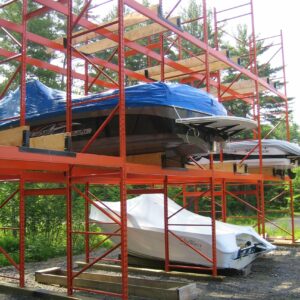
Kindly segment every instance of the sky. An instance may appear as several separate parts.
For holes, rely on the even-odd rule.
[[[253,0],[255,32],[260,38],[264,38],[280,34],[281,29],[283,33],[284,50],[286,70],[287,88],[287,96],[294,98],[294,103],[291,108],[293,111],[293,120],[300,125],[300,90],[299,92],[300,83],[298,83],[300,64],[298,57],[299,47],[299,40],[298,42],[300,27],[300,18],[299,14],[300,4],[300,0]],[[250,0],[207,0],[207,9],[216,7],[217,11],[248,3],[250,3]],[[229,21],[226,28],[228,32],[233,33],[237,23],[246,23],[251,20],[249,16],[246,16],[235,21]],[[174,6],[177,1],[169,0],[163,0],[164,11],[167,11]],[[228,16],[233,16],[247,12],[249,12],[249,5],[248,8],[237,10],[226,15]],[[272,61],[276,65],[280,59],[280,65],[282,65],[281,54],[279,52]],[[269,60],[278,47],[273,47],[266,60]],[[188,0],[182,0],[183,6],[190,1]],[[157,3],[158,1],[154,0],[150,2]]]
[[[300,19],[299,14],[300,4],[300,0],[253,0],[254,12],[254,19],[256,35],[258,35],[263,38],[280,34],[281,29],[283,33],[284,52],[286,69],[287,89],[287,96],[294,98],[292,107],[295,122],[300,125],[300,94],[298,78],[299,78],[300,63],[298,58],[299,52],[299,41]],[[249,3],[250,0],[207,0],[208,5],[217,7],[217,9],[228,8],[245,3]]]

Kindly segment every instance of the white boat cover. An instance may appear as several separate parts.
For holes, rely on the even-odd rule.
[[[143,245],[148,244],[148,247],[153,249],[143,249],[144,253],[140,254],[145,256],[147,250],[154,257],[164,257],[163,245],[158,246],[158,239],[151,241],[151,233],[156,232],[163,235],[164,231],[164,194],[144,194],[126,201],[127,202],[128,228],[128,248],[129,252],[139,253],[138,239]],[[216,224],[216,235],[218,258],[220,265],[222,261],[222,255],[227,255],[232,260],[241,248],[245,246],[245,243],[256,244],[261,244],[266,248],[265,252],[275,249],[275,247],[264,239],[251,227],[234,225],[217,221]],[[190,226],[191,224],[198,225],[211,225],[211,218],[202,216],[189,211],[183,208],[181,211],[169,219],[169,224],[177,224],[176,226],[169,225],[169,229],[180,236],[192,241],[197,240],[207,245],[208,253],[211,251],[212,235],[212,226]],[[106,223],[113,221],[99,210],[92,205],[90,213],[90,219]],[[103,202],[103,204],[99,203],[97,204],[107,211],[107,208],[118,214],[120,213],[120,202]],[[168,215],[170,216],[182,208],[168,197]],[[136,234],[136,228],[140,232],[130,243],[130,234]],[[186,257],[185,261],[197,263],[195,258]],[[162,253],[155,253],[155,248],[160,248]],[[177,257],[184,256],[182,248]],[[231,264],[224,264],[219,267],[227,267]]]
[[[262,139],[262,148],[263,154],[272,155],[279,155],[296,156],[300,156],[300,148],[298,144],[282,140],[272,139]],[[237,154],[244,154],[250,151],[258,144],[258,140],[247,140],[249,141],[230,142],[226,144],[223,150],[224,153]],[[251,155],[257,155],[258,151],[258,147]]]

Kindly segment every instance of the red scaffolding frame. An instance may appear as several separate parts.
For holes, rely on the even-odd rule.
[[[84,92],[87,93],[94,84],[106,88],[119,88],[119,102],[79,154],[62,156],[44,153],[22,152],[19,147],[9,146],[0,146],[0,177],[2,181],[19,180],[19,189],[0,204],[0,209],[19,193],[19,218],[20,257],[18,265],[4,249],[0,249],[19,274],[19,285],[24,288],[25,278],[25,206],[26,196],[43,194],[65,195],[67,206],[66,216],[67,232],[67,293],[71,296],[76,289],[128,299],[127,217],[126,204],[127,194],[159,191],[164,194],[165,242],[165,268],[167,272],[173,267],[195,269],[195,267],[172,264],[169,259],[170,248],[169,241],[170,237],[180,239],[172,230],[172,216],[168,215],[167,195],[169,185],[181,186],[184,200],[184,208],[188,196],[196,197],[209,196],[211,205],[209,212],[212,222],[212,246],[211,257],[206,257],[211,264],[207,269],[217,276],[216,233],[216,207],[220,208],[222,221],[227,221],[226,203],[228,195],[252,208],[257,214],[258,230],[265,236],[265,212],[264,185],[265,181],[280,182],[275,177],[263,175],[261,133],[260,87],[264,88],[284,102],[287,137],[289,141],[288,101],[286,93],[286,83],[282,33],[280,33],[283,68],[284,94],[280,92],[266,81],[258,76],[253,1],[243,5],[250,7],[250,12],[237,17],[251,16],[252,37],[250,47],[252,55],[250,69],[242,67],[219,50],[217,14],[237,8],[220,11],[214,10],[215,30],[215,48],[210,47],[208,41],[208,26],[206,0],[202,0],[203,15],[196,19],[182,22],[184,24],[201,20],[203,22],[204,40],[200,40],[173,24],[169,18],[181,1],[177,2],[166,17],[140,4],[134,0],[117,0],[118,17],[114,20],[100,25],[88,19],[88,11],[93,1],[87,0],[79,14],[73,14],[73,0],[34,0],[41,8],[28,12],[28,0],[22,0],[22,24],[16,24],[4,19],[0,19],[0,26],[4,28],[9,37],[12,31],[21,35],[21,41],[10,38],[22,48],[20,54],[0,47],[1,65],[15,60],[20,64],[12,75],[0,96],[1,100],[19,73],[21,90],[20,105],[20,126],[26,126],[26,78],[27,64],[53,71],[66,77],[66,131],[70,138],[72,130],[72,83],[75,78],[84,81]],[[241,175],[214,169],[212,155],[209,169],[188,170],[184,172],[164,169],[158,166],[147,166],[126,162],[125,83],[126,76],[138,81],[151,82],[152,78],[137,70],[131,70],[126,65],[126,57],[142,53],[147,59],[147,65],[150,70],[155,60],[160,65],[158,75],[160,80],[173,79],[199,86],[204,83],[208,93],[214,87],[220,101],[230,101],[240,99],[253,106],[253,110],[258,126],[257,133],[260,165],[258,174]],[[88,190],[91,185],[118,185],[120,190],[120,215],[106,214],[118,227],[117,231],[101,234],[120,237],[120,243],[99,257],[91,258],[90,253],[89,235],[96,233],[90,231],[89,214],[89,204],[101,209],[95,202],[100,200]],[[81,288],[74,286],[74,278],[101,260],[107,259],[108,254],[120,247],[121,257],[115,261],[121,265],[122,282],[122,292],[118,293]],[[41,16],[50,11],[65,15],[67,25],[64,45],[57,40],[52,41],[27,30],[27,24],[33,18]],[[116,157],[85,153],[90,145],[100,134],[105,127],[118,112],[119,118],[120,155]],[[145,34],[142,38],[148,38],[147,46],[128,36],[124,13],[125,6],[164,29],[158,32],[159,42],[153,41],[153,32]],[[108,59],[101,59],[92,53],[88,55],[76,47],[76,40],[84,36],[86,41],[100,36],[111,42],[113,51]],[[65,68],[27,56],[27,47],[28,41],[47,47],[66,55],[66,64]],[[85,249],[87,266],[75,273],[73,269],[73,256],[72,237],[77,234],[83,234],[85,238]],[[73,192],[79,194],[85,201],[85,231],[73,230],[72,210]],[[66,188],[44,191],[33,191],[26,188],[26,182],[52,182],[63,183]],[[240,76],[246,76],[254,85],[254,90],[250,93],[241,93],[233,86]],[[221,73],[223,68],[230,68],[240,73],[230,85],[221,83]],[[227,190],[227,185],[255,185],[255,190],[232,192]],[[185,189],[188,185],[195,186],[199,184],[205,185],[207,190],[188,195]],[[161,187],[144,189],[136,191],[128,190],[126,186],[134,184],[157,185]],[[73,58],[80,59],[84,62],[84,72],[73,70],[72,63]],[[257,201],[256,206],[251,205],[239,196],[255,194]],[[177,47],[179,59],[173,60],[165,56],[172,47]],[[197,68],[187,64],[182,58],[185,51],[190,58],[198,61]],[[200,56],[183,47],[183,40],[200,50]],[[292,199],[290,209],[292,224],[291,241],[295,242]],[[285,179],[289,186],[290,197],[293,199],[292,181]],[[97,76],[89,75],[89,65],[97,71]],[[16,1],[7,1],[0,9],[4,9]],[[106,69],[115,72],[117,80],[107,73]],[[83,193],[76,184],[82,184],[86,187]],[[117,53],[118,64],[111,62]],[[75,32],[77,25],[85,29]],[[189,249],[194,247],[183,241]],[[196,249],[192,249],[200,255],[204,255]],[[104,1],[101,5],[112,1]],[[168,43],[168,50],[164,47]],[[215,67],[215,63],[221,66]]]

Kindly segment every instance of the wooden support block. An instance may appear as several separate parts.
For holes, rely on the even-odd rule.
[[[158,276],[162,278],[183,278],[196,281],[201,280],[216,281],[220,281],[224,280],[224,276],[217,275],[219,276],[213,276],[208,274],[194,273],[178,271],[173,271],[167,272],[161,269],[157,269],[136,267],[129,266],[127,271],[131,274],[134,274],[150,276]],[[114,272],[120,272],[121,268],[121,267],[117,265],[107,264],[102,264],[96,263],[98,264],[94,264],[92,268],[96,270],[100,270]],[[83,262],[76,262],[76,263],[79,267],[83,267],[87,265],[87,263]]]
[[[149,165],[156,165],[161,166],[161,157],[162,153],[152,153],[148,154],[144,154],[138,155],[127,156],[127,162],[132,163],[142,164]]]
[[[13,128],[0,131],[0,145],[11,146],[24,146],[24,134],[29,131],[29,126],[21,126],[19,127]]]
[[[242,165],[234,163],[235,162],[214,162],[213,168],[216,170],[220,171],[233,173],[242,174],[248,173],[248,169],[246,164],[242,164]],[[199,166],[195,165],[187,165],[187,168],[190,169],[199,169]],[[204,169],[209,170],[210,167],[209,164],[201,164],[201,165]]]
[[[141,27],[125,32],[124,35],[125,39],[127,39],[131,41],[134,41],[160,33],[168,31],[168,29],[161,25],[154,23],[151,24],[143,27]],[[118,43],[114,41],[107,38],[76,48],[77,50],[86,54],[91,54],[105,50],[114,47],[118,45]],[[168,20],[176,25],[178,17],[174,17]]]
[[[262,170],[262,174],[268,176],[273,176],[273,167],[264,167]],[[260,169],[258,167],[256,168],[249,168],[249,173],[254,174],[258,174],[260,173]]]
[[[68,134],[64,133],[57,133],[59,134],[48,135],[31,138],[30,137],[30,142],[29,144],[30,148],[44,149],[49,150],[64,151],[65,149],[65,140]]]
[[[128,27],[134,25],[147,21],[148,19],[147,17],[141,14],[136,12],[131,12],[133,13],[126,14],[124,17],[124,27]],[[95,32],[90,32],[79,36],[72,39],[72,44],[75,45],[82,42],[86,42],[91,39],[96,38],[101,36]],[[118,29],[118,24],[112,24],[114,25],[109,25],[105,28],[108,30],[113,31],[117,31]],[[148,9],[157,14],[159,5],[154,5],[149,7],[148,8]],[[99,24],[99,26],[104,26],[109,23],[117,21],[117,17],[116,19]],[[55,40],[53,41],[60,44],[63,44],[63,38],[59,38]],[[75,34],[73,35],[80,34],[86,32],[86,30],[81,30],[73,33]],[[47,50],[52,52],[52,49]]]
[[[129,295],[132,296],[141,297],[151,299],[160,299],[169,300],[176,299],[181,300],[196,299],[197,295],[196,284],[194,283],[189,284],[176,281],[169,281],[149,279],[133,278],[128,277],[128,285]],[[104,291],[109,292],[122,293],[122,283],[120,275],[111,275],[95,273],[83,273],[74,279],[74,287],[78,287]],[[35,274],[35,280],[40,283],[49,284],[53,284],[63,286],[67,285],[66,271],[59,270],[51,268],[53,269],[38,271]]]

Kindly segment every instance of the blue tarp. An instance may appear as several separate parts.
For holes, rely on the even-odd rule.
[[[129,87],[125,89],[126,97],[126,107],[172,106],[200,112],[210,115],[227,115],[226,109],[212,96],[201,90],[182,84],[170,84],[158,82],[147,84],[141,84]],[[53,89],[46,86],[37,80],[29,80],[26,85],[26,120],[34,120],[42,118],[48,118],[52,116],[58,116],[65,113],[66,102],[65,100],[66,96],[65,92]],[[86,100],[99,99],[108,96],[117,95],[111,99],[100,102],[95,102],[77,106],[73,108],[73,113],[82,112],[94,111],[113,108],[118,103],[118,90],[115,90],[87,96],[77,97],[71,102],[76,103]],[[18,116],[20,112],[20,90],[19,88],[12,92],[8,93],[0,102],[0,120]],[[10,122],[2,122],[1,125],[9,125]]]

